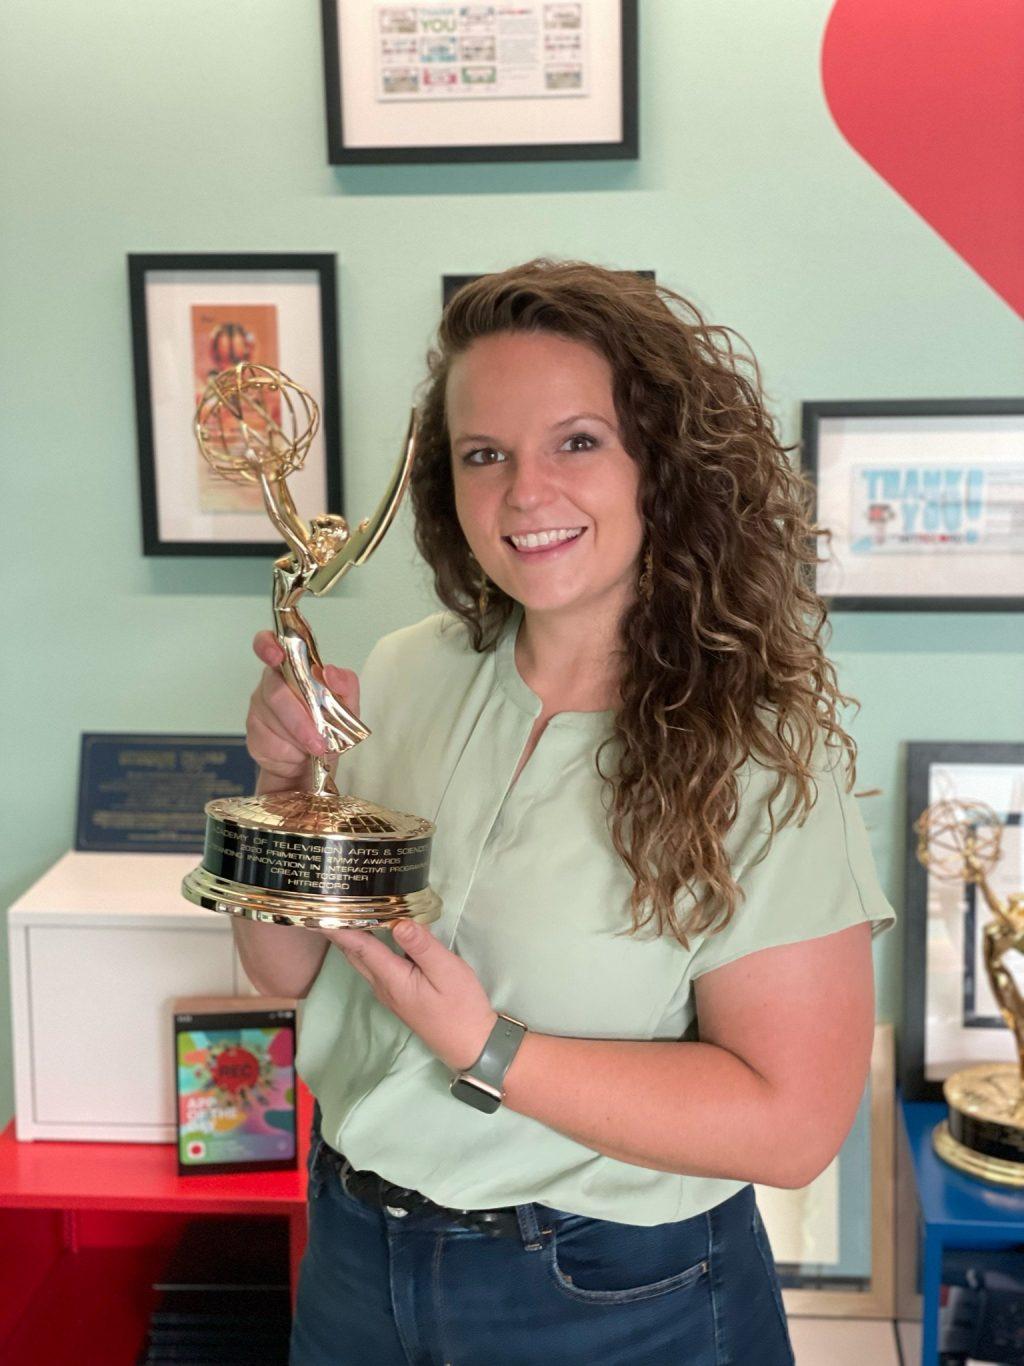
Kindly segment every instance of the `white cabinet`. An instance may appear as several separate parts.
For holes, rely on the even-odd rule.
[[[179,996],[252,994],[235,952],[229,917],[195,907],[180,896],[180,879],[197,861],[196,855],[69,852],[10,908],[8,926],[14,1047],[17,1138],[163,1142],[175,1139],[173,1055],[170,1002]]]

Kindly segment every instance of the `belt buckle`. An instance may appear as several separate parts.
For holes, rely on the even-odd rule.
[[[496,1210],[461,1210],[440,1206],[418,1191],[396,1186],[374,1173],[372,1181],[351,1183],[348,1178],[360,1175],[346,1157],[339,1155],[338,1173],[343,1189],[352,1197],[377,1206],[395,1218],[405,1218],[411,1213],[426,1213],[493,1237],[502,1235],[507,1212]]]

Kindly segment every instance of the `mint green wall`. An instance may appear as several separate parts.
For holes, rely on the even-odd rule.
[[[545,252],[648,268],[746,336],[760,358],[777,412],[792,437],[801,398],[999,395],[1019,387],[1024,346],[1012,312],[846,145],[830,120],[819,89],[818,55],[828,0],[708,5],[689,0],[642,0],[642,159],[637,163],[330,169],[325,158],[319,7],[313,0],[256,0],[241,6],[181,0],[172,5],[22,1],[8,8],[0,40],[3,444],[4,574],[4,762],[0,899],[6,907],[72,843],[78,739],[81,730],[239,730],[255,672],[247,641],[268,620],[268,566],[258,561],[144,560],[140,546],[125,259],[126,252],[314,250],[338,253],[348,514],[368,512],[392,463],[438,307],[441,272],[480,272]],[[864,702],[852,728],[862,748],[861,785],[885,789],[866,806],[882,881],[898,906],[902,887],[902,740],[1011,739],[1024,735],[1024,629],[1020,616],[878,615],[837,617],[833,648],[843,687]],[[316,616],[327,656],[357,668],[376,637],[431,610],[428,586],[415,561],[407,512],[367,571],[350,577]],[[890,935],[879,948],[881,1013],[898,1010],[898,938]],[[5,968],[0,1026],[0,1119],[11,1111]]]

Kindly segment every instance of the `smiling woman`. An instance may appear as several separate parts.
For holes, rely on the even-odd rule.
[[[306,932],[239,924],[244,962],[265,989],[308,988],[297,1066],[318,1100],[311,1164],[309,1242],[300,1278],[291,1363],[444,1361],[509,1366],[552,1360],[596,1366],[792,1362],[777,1278],[750,1184],[804,1186],[841,1146],[863,1091],[874,1023],[870,934],[892,922],[852,793],[855,745],[838,720],[843,697],[821,643],[826,611],[810,586],[808,492],[774,433],[752,364],[739,360],[731,336],[652,281],[579,263],[536,262],[469,283],[446,306],[424,393],[411,487],[417,538],[445,610],[380,640],[356,679],[328,667],[324,678],[376,733],[346,756],[342,782],[375,802],[428,813],[436,825],[431,878],[445,905],[432,931],[408,924],[390,936],[327,930],[313,950]],[[308,720],[282,687],[267,635],[256,640],[266,668],[250,712],[250,744],[268,784],[292,784],[310,746]]]
[[[580,679],[600,692],[614,685],[600,647],[617,635],[619,621],[633,593],[643,528],[637,504],[638,468],[621,443],[612,392],[612,370],[606,359],[587,345],[549,332],[500,332],[482,338],[453,360],[447,379],[445,400],[451,434],[451,466],[456,516],[469,549],[489,582],[526,609],[530,623],[530,649],[540,648],[562,679],[575,678],[574,698],[552,698],[553,710],[573,709]],[[573,661],[565,656],[582,641],[588,645],[585,655]]]
[[[737,815],[739,767],[750,754],[760,754],[790,798],[779,823],[805,816],[813,800],[812,754],[822,740],[844,752],[852,789],[856,746],[838,720],[844,697],[823,647],[827,610],[813,588],[813,490],[791,465],[763,399],[757,365],[728,328],[707,323],[694,306],[650,279],[580,263],[538,261],[464,285],[445,310],[421,410],[421,438],[411,484],[418,546],[434,572],[438,598],[465,621],[476,649],[492,649],[518,602],[528,610],[516,651],[530,683],[550,689],[556,709],[613,707],[620,752],[608,781],[611,839],[634,879],[630,906],[635,929],[648,922],[680,938],[729,922],[738,904],[737,886],[724,854],[723,837]],[[577,523],[592,528],[572,551],[528,560],[500,544],[502,534]],[[682,920],[678,900],[687,887],[697,892]]]

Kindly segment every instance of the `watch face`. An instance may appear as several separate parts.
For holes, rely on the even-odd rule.
[[[493,1113],[499,1108],[501,1103],[500,1099],[489,1092],[480,1088],[467,1079],[459,1077],[454,1080],[451,1085],[451,1094],[458,1099],[485,1113]]]

